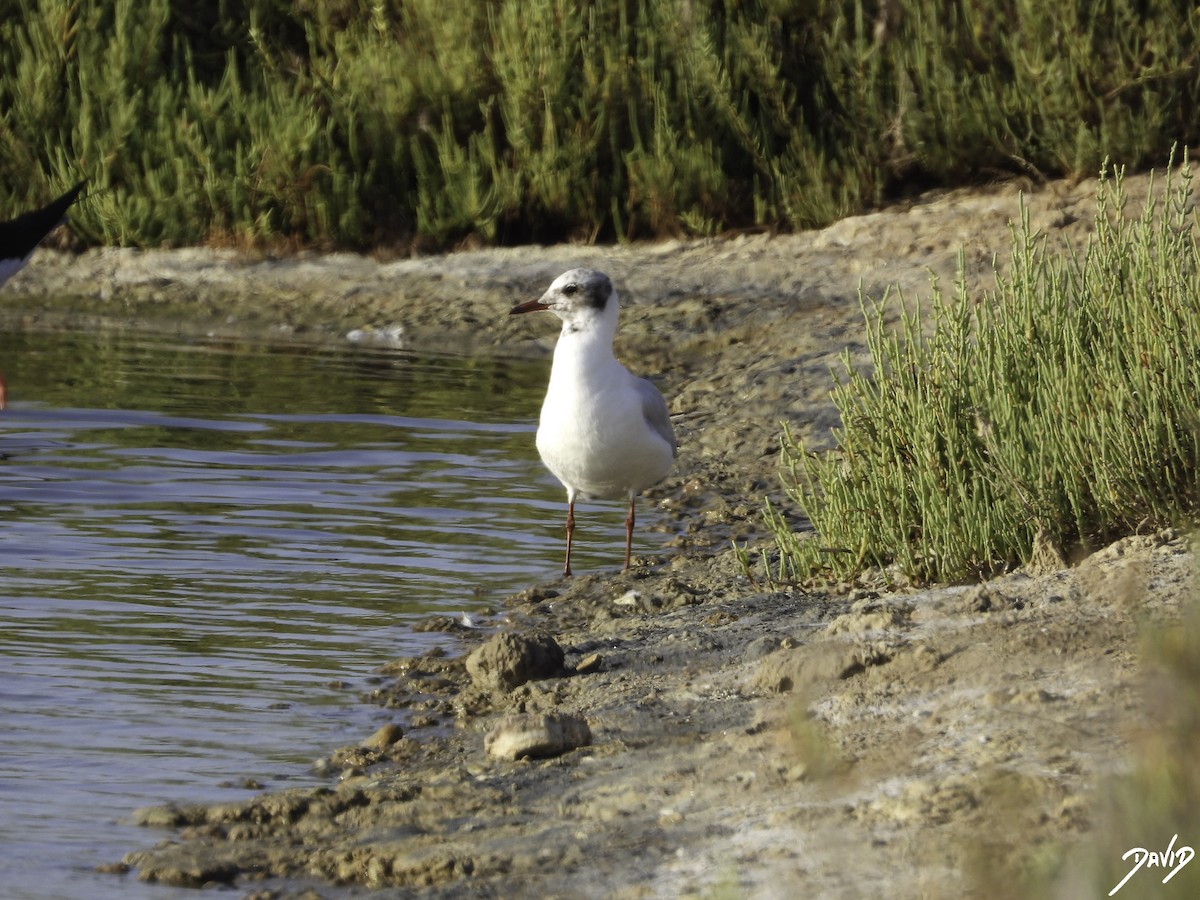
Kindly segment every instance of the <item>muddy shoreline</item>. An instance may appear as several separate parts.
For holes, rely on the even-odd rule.
[[[865,363],[859,286],[876,297],[896,285],[911,299],[928,296],[930,271],[950,285],[961,247],[969,279],[986,284],[993,259],[1009,253],[1008,222],[1019,214],[1017,186],[940,194],[801,236],[760,235],[613,248],[532,247],[387,261],[347,255],[255,260],[220,251],[95,251],[73,257],[43,251],[7,288],[0,325],[29,328],[129,326],[293,340],[359,340],[507,355],[548,354],[557,328],[504,313],[576,264],[610,273],[624,301],[617,355],[661,386],[677,419],[681,450],[675,472],[644,499],[666,509],[672,531],[625,576],[613,567],[535,586],[506,600],[480,629],[439,620],[445,655],[380,661],[386,680],[367,701],[395,710],[395,731],[347,736],[348,746],[327,755],[328,787],[270,792],[245,803],[141,810],[136,820],[162,832],[112,866],[113,876],[193,886],[224,884],[256,897],[353,895],[453,897],[956,896],[979,891],[991,856],[1020,859],[1053,840],[1071,842],[1093,828],[1097,783],[1126,765],[1129,730],[1140,722],[1138,628],[1175,619],[1190,588],[1192,556],[1182,537],[1169,532],[1126,539],[1071,568],[1015,572],[984,585],[889,592],[870,582],[783,590],[743,573],[730,542],[767,549],[761,502],[780,499],[776,441],[781,421],[813,443],[828,445],[838,417],[827,396],[838,357]],[[1083,241],[1094,211],[1094,183],[1051,183],[1027,197],[1033,223],[1056,240]],[[511,760],[490,753],[500,721],[570,721],[574,747],[545,758]],[[1148,182],[1140,175],[1126,182],[1135,204]],[[506,648],[496,646],[496,632],[522,638]]]

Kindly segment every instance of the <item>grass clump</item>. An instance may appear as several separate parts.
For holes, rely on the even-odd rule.
[[[1083,252],[1050,249],[1045,238],[1032,230],[1025,207],[1012,231],[1011,263],[992,290],[973,295],[961,274],[948,298],[935,279],[928,308],[903,302],[898,330],[886,326],[884,301],[863,301],[874,373],[853,370],[847,358],[832,395],[843,420],[834,452],[812,452],[785,432],[782,453],[787,494],[803,508],[817,534],[799,538],[776,510],[767,510],[781,552],[777,578],[792,580],[819,575],[844,578],[870,567],[894,567],[915,581],[962,581],[1030,562],[1035,552],[1053,549],[1060,557],[1142,530],[1179,524],[1200,514],[1197,465],[1200,460],[1200,262],[1190,168],[1168,172],[1139,215],[1127,211],[1121,171],[1100,171],[1094,232]]]

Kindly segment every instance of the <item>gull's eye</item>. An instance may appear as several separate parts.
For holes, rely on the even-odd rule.
[[[579,288],[577,284],[571,283],[563,288],[563,293],[569,296],[577,293]]]

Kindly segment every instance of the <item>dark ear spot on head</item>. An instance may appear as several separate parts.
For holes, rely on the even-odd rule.
[[[589,295],[590,305],[597,310],[602,310],[606,307],[607,303],[613,292],[613,287],[611,281],[606,277],[602,277],[593,284]]]

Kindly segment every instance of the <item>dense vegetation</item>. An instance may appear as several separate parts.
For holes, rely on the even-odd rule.
[[[72,215],[78,229],[91,241],[144,245],[221,241],[350,247],[397,246],[447,247],[469,237],[495,242],[612,239],[818,225],[916,187],[1018,174],[1029,177],[1095,172],[1105,155],[1135,166],[1156,161],[1173,141],[1194,142],[1200,129],[1200,14],[1183,0],[1066,0],[1051,10],[1029,0],[444,0],[216,0],[207,4],[162,0],[0,0],[0,216],[44,201],[81,176],[90,179],[89,197]]]
[[[1187,167],[1165,177],[1143,211],[1127,211],[1120,173],[1100,178],[1094,232],[1082,253],[1055,247],[1031,231],[1027,216],[1014,228],[1011,263],[993,291],[972,291],[961,277],[949,298],[935,281],[930,303],[905,308],[899,332],[885,325],[884,302],[864,302],[873,373],[846,368],[833,393],[843,423],[834,452],[812,452],[785,434],[784,457],[790,495],[804,508],[817,536],[796,536],[776,511],[770,511],[781,553],[777,575],[789,581],[817,574],[841,577],[892,564],[914,581],[973,579],[1030,560],[1036,550],[1062,559],[1131,533],[1194,522],[1200,513],[1200,248],[1191,174]]]

